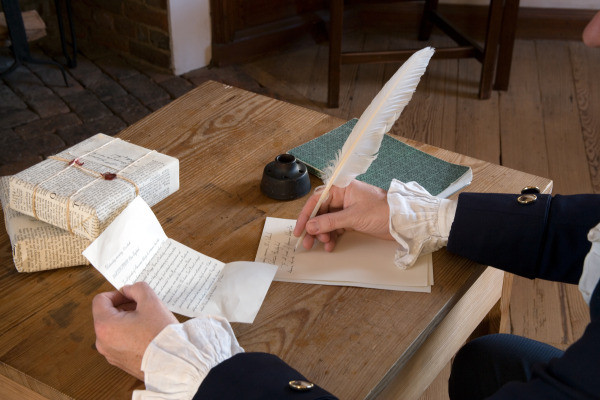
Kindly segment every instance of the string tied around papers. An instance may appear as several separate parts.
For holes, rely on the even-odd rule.
[[[64,160],[48,158],[10,177],[9,182],[9,204],[11,208],[33,218],[34,214],[32,203],[33,192],[36,187],[35,202],[35,211],[38,220],[48,223],[69,232],[66,216],[68,203],[71,229],[75,235],[88,239],[95,239],[126,206],[136,197],[143,197],[146,202],[152,206],[179,189],[179,161],[174,157],[119,139],[104,134],[98,133],[53,156]],[[86,172],[91,169],[94,173]]]
[[[34,186],[32,194],[32,207],[33,215],[38,221],[36,202],[36,196],[38,188],[46,182],[55,178],[66,171],[70,168],[75,168],[95,178],[87,184],[77,189],[74,193],[70,194],[67,200],[65,217],[67,229],[71,234],[74,234],[70,216],[71,204],[74,203],[74,197],[80,192],[101,180],[111,181],[117,178],[129,183],[134,188],[136,198],[140,192],[139,186],[132,180],[122,174],[125,170],[155,152],[155,150],[150,150],[140,157],[134,160],[117,172],[99,172],[89,168],[84,167],[85,163],[84,158],[116,141],[121,140],[117,138],[113,139],[94,149],[80,156],[70,159],[54,156],[50,156],[47,158],[66,163],[65,168],[59,171],[55,174],[40,182]],[[112,166],[100,164],[100,166],[113,170]],[[79,224],[84,228],[85,220]]]

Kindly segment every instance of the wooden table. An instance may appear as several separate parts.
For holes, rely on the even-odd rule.
[[[381,398],[416,398],[428,386],[500,297],[503,272],[468,261],[443,250],[434,253],[434,285],[431,294],[273,282],[254,324],[234,324],[235,332],[246,351],[274,352],[316,382],[344,399]],[[208,82],[123,131],[119,137],[178,158],[180,162],[181,189],[153,208],[168,236],[203,253],[224,261],[253,260],[266,216],[295,218],[306,199],[284,202],[268,199],[259,189],[263,167],[276,156],[345,122],[330,116],[214,82]],[[11,391],[19,391],[19,397],[59,399],[130,399],[132,389],[142,388],[144,384],[108,364],[95,350],[91,305],[94,294],[113,289],[93,267],[78,267],[28,274],[17,274],[12,262],[10,244],[3,229],[0,238],[0,384],[0,397],[9,398]],[[467,191],[517,192],[525,185],[536,185],[548,193],[553,185],[551,181],[426,145],[406,140],[410,144],[448,161],[471,165],[475,179]]]

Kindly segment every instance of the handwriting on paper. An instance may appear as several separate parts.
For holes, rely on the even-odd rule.
[[[355,232],[347,232],[337,240],[336,246],[333,252],[326,252],[322,244],[317,244],[309,251],[301,249],[294,251],[297,238],[292,234],[296,221],[267,217],[255,261],[277,265],[278,269],[275,275],[275,280],[293,282],[366,287],[393,290],[420,291],[430,291],[433,278],[431,255],[424,256],[418,260],[415,266],[407,270],[401,270],[393,264],[397,242],[379,239]]]
[[[91,245],[83,253],[98,270],[118,289],[126,285],[141,281],[147,282],[171,311],[190,317],[198,316],[203,313],[221,315],[232,321],[252,323],[263,301],[276,270],[274,265],[241,261],[227,264],[203,254],[167,237],[151,209],[141,198],[137,197]]]
[[[286,224],[276,232],[263,232],[259,248],[260,256],[257,255],[257,261],[263,262],[276,265],[282,270],[291,274],[293,272],[295,259],[295,244],[296,240],[293,235],[294,221],[290,219],[290,222]]]

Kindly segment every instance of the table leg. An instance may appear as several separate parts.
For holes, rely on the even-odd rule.
[[[504,272],[492,267],[487,267],[477,280],[452,308],[432,333],[416,351],[414,355],[400,369],[394,376],[384,378],[387,384],[380,393],[374,394],[368,398],[409,400],[418,399],[465,342],[478,325],[501,297]]]
[[[512,333],[510,318],[510,302],[512,290],[514,275],[505,271],[503,280],[502,295],[500,301],[500,320],[499,333]]]

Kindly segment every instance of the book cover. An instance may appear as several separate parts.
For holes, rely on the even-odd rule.
[[[450,163],[414,148],[388,135],[384,135],[377,159],[373,162],[367,172],[357,177],[357,179],[382,188],[387,191],[393,178],[405,182],[416,181],[433,195],[445,198],[471,183],[472,177],[471,167]],[[339,127],[295,148],[287,152],[306,164],[310,173],[322,178],[323,171],[341,148],[358,120],[354,118]]]

